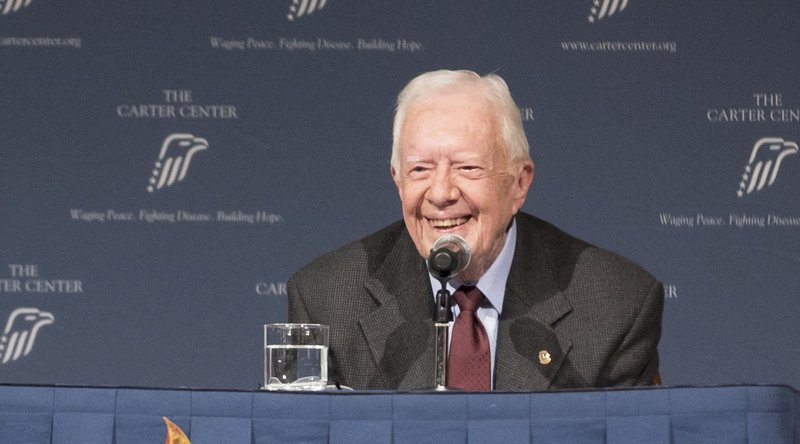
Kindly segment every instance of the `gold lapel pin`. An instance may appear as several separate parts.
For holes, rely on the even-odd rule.
[[[541,350],[538,355],[539,361],[541,364],[545,365],[549,364],[552,360],[550,353],[546,350]]]

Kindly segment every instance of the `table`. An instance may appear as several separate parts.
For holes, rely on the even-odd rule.
[[[800,394],[791,387],[775,385],[708,387],[669,387],[528,393],[434,393],[356,392],[288,393],[230,391],[0,385],[0,443],[164,443],[166,428],[161,416],[167,416],[189,435],[193,444],[214,443],[310,442],[377,443],[540,443],[592,442],[605,443],[798,443],[800,435]]]

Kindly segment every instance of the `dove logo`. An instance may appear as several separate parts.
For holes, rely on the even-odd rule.
[[[757,141],[753,148],[747,165],[740,181],[737,196],[740,198],[755,191],[761,191],[766,187],[771,186],[775,181],[784,158],[790,155],[798,153],[798,144],[794,142],[784,140],[783,138],[771,137],[766,137]]]
[[[22,356],[26,356],[31,352],[40,329],[45,326],[54,323],[54,316],[50,313],[41,311],[35,308],[18,308],[12,312],[7,321],[2,337],[0,337],[0,363],[5,364],[11,361],[15,361]]]
[[[326,4],[328,0],[292,0],[287,17],[289,21],[293,21],[296,19],[312,13],[323,8]]]
[[[6,15],[12,12],[18,11],[21,7],[25,7],[29,6],[32,0],[0,0],[0,13]]]
[[[593,23],[597,20],[604,19],[624,10],[628,4],[628,0],[593,0],[592,6],[590,9],[590,14],[588,17],[588,22]]]
[[[175,133],[168,136],[164,141],[161,148],[159,156],[155,163],[155,167],[152,173],[147,190],[151,193],[164,187],[172,186],[174,183],[182,181],[186,176],[193,157],[197,152],[208,149],[208,143],[206,139],[183,133]]]

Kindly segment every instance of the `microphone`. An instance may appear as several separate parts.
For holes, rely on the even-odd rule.
[[[439,237],[433,246],[427,260],[429,270],[433,271],[437,278],[441,281],[448,281],[454,278],[468,266],[471,258],[471,251],[466,241],[461,237],[457,235],[448,234]]]
[[[436,357],[435,362],[435,389],[440,392],[447,389],[446,383],[447,379],[447,361],[449,342],[449,323],[454,319],[450,305],[450,294],[446,286],[448,281],[454,278],[468,266],[471,258],[471,251],[466,241],[460,236],[450,234],[439,237],[435,242],[427,259],[427,266],[441,284],[442,288],[436,293],[436,309],[433,314],[433,319],[435,330]]]

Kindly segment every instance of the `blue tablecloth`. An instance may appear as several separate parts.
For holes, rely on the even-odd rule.
[[[162,416],[167,416],[189,435],[193,444],[290,442],[397,443],[435,442],[440,443],[633,443],[797,443],[800,436],[800,394],[787,386],[744,386],[697,388],[655,388],[566,392],[461,394],[453,393],[372,393],[358,392],[286,393],[107,388],[41,387],[0,385],[0,443],[163,443],[167,432]]]

